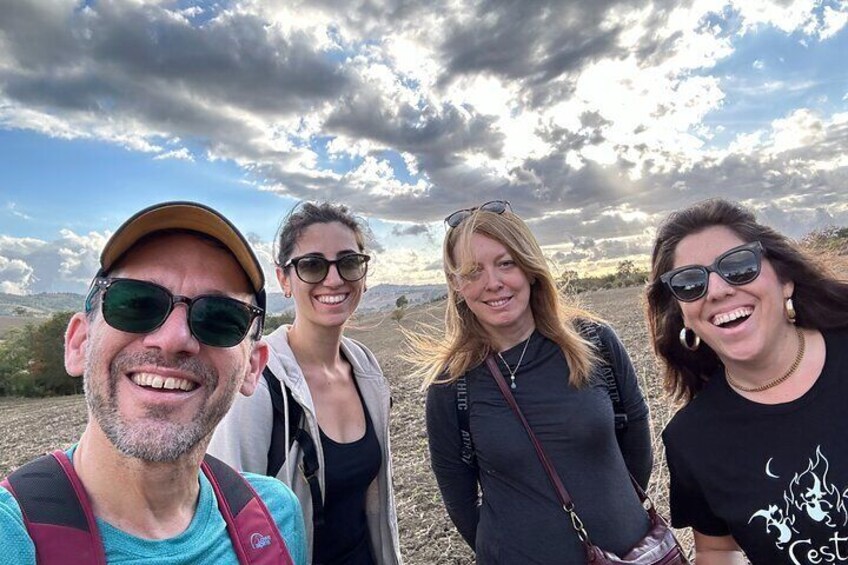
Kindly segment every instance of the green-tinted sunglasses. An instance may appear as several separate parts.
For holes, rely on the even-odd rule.
[[[176,304],[185,304],[188,310],[187,315],[190,332],[200,343],[215,347],[231,347],[240,344],[248,333],[254,319],[263,315],[263,309],[229,297],[218,295],[201,295],[191,298],[174,294],[166,288],[152,282],[123,278],[107,278],[97,277],[85,302],[86,312],[90,312],[93,306],[92,301],[97,292],[102,292],[101,306],[104,319],[108,325],[118,330],[131,333],[150,333],[162,326],[169,316]],[[261,331],[260,323],[256,338]]]

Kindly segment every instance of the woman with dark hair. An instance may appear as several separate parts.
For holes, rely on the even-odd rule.
[[[390,389],[372,353],[363,345],[343,335],[345,325],[356,309],[364,291],[369,256],[365,254],[365,227],[343,205],[304,203],[292,210],[281,227],[277,241],[276,276],[286,296],[294,298],[295,320],[265,337],[271,351],[266,372],[253,397],[238,397],[214,435],[208,451],[241,470],[275,476],[292,488],[304,509],[311,564],[344,565],[400,564],[400,558],[395,503],[392,489],[389,432]],[[274,398],[283,411],[275,415]]]
[[[411,337],[427,390],[426,417],[431,463],[448,512],[463,539],[475,550],[477,564],[541,564],[586,563],[587,553],[557,496],[526,432],[486,365],[487,357],[495,361],[510,391],[574,501],[574,507],[593,543],[620,556],[627,553],[649,529],[649,518],[631,482],[629,471],[643,488],[647,485],[652,465],[648,412],[629,357],[614,332],[588,313],[568,304],[559,290],[540,246],[526,224],[501,200],[449,215],[443,255],[448,290],[445,331]],[[629,424],[617,438],[611,393],[599,373],[602,357],[609,361]],[[590,320],[606,352],[597,351],[578,327]],[[465,430],[457,413],[461,393],[468,424]],[[465,438],[473,441],[473,454],[468,453]]]
[[[745,563],[743,553],[755,564],[844,562],[848,558],[848,438],[844,432],[848,383],[848,286],[785,236],[757,222],[753,214],[738,204],[715,198],[671,214],[660,227],[652,256],[652,271],[647,293],[649,324],[655,351],[664,363],[666,390],[686,403],[663,432],[671,481],[670,499],[672,526],[693,528],[698,564]]]

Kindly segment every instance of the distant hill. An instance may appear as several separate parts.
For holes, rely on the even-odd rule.
[[[60,311],[75,311],[81,308],[85,297],[81,294],[71,293],[42,293],[25,296],[0,293],[0,316],[45,317]],[[384,311],[393,309],[399,296],[405,296],[409,305],[420,304],[432,301],[446,295],[446,288],[444,284],[436,285],[404,285],[382,284],[374,287],[370,287],[363,297],[359,309],[363,311]],[[274,292],[268,294],[268,310],[270,314],[279,314],[293,310],[294,304],[293,299],[286,299],[282,293]]]
[[[74,311],[81,308],[85,298],[82,294],[70,293],[42,293],[30,295],[17,295],[0,293],[0,316],[41,317],[46,317],[55,312],[64,311]]]
[[[446,295],[447,291],[445,284],[433,285],[406,285],[383,284],[373,287],[369,287],[360,303],[359,310],[365,312],[389,311],[395,308],[397,299],[401,296],[405,296],[409,305],[421,304],[433,301]],[[286,299],[282,293],[275,292],[268,295],[268,311],[272,314],[279,314],[292,311],[294,307],[294,300],[290,298]]]

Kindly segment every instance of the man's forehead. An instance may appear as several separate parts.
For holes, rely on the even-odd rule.
[[[150,234],[139,240],[122,255],[108,275],[113,277],[130,275],[147,279],[167,287],[166,281],[157,280],[170,272],[188,281],[195,281],[199,279],[220,280],[214,287],[206,288],[204,292],[211,293],[252,295],[249,278],[228,248],[217,240],[204,234],[187,230],[167,230]]]

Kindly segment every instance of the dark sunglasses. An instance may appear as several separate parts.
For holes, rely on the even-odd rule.
[[[342,279],[348,282],[355,282],[360,280],[367,274],[367,266],[370,256],[359,253],[351,253],[335,260],[331,260],[315,255],[307,255],[289,259],[283,266],[283,270],[293,265],[299,279],[306,283],[315,284],[322,282],[327,277],[331,265],[336,265],[337,272]]]
[[[101,306],[103,317],[108,325],[118,330],[131,333],[150,333],[162,326],[176,305],[181,303],[187,306],[187,315],[190,332],[200,343],[215,347],[232,347],[241,343],[247,335],[254,319],[263,315],[263,309],[232,298],[218,295],[202,295],[191,298],[174,294],[166,288],[152,282],[122,278],[96,278],[86,301],[86,313],[93,308],[92,301],[97,292],[102,292]],[[261,324],[256,333],[261,332]]]
[[[728,284],[736,286],[748,284],[755,280],[761,272],[761,261],[763,253],[763,245],[758,241],[735,247],[719,255],[710,266],[693,265],[680,267],[664,274],[660,277],[661,281],[666,284],[674,297],[678,300],[684,302],[690,302],[698,300],[707,293],[710,272],[715,272]]]
[[[504,200],[494,200],[485,203],[477,207],[462,209],[454,212],[447,216],[443,221],[451,228],[455,228],[476,211],[478,210],[490,212],[498,215],[502,214],[507,210],[511,211],[511,207],[509,202]]]

